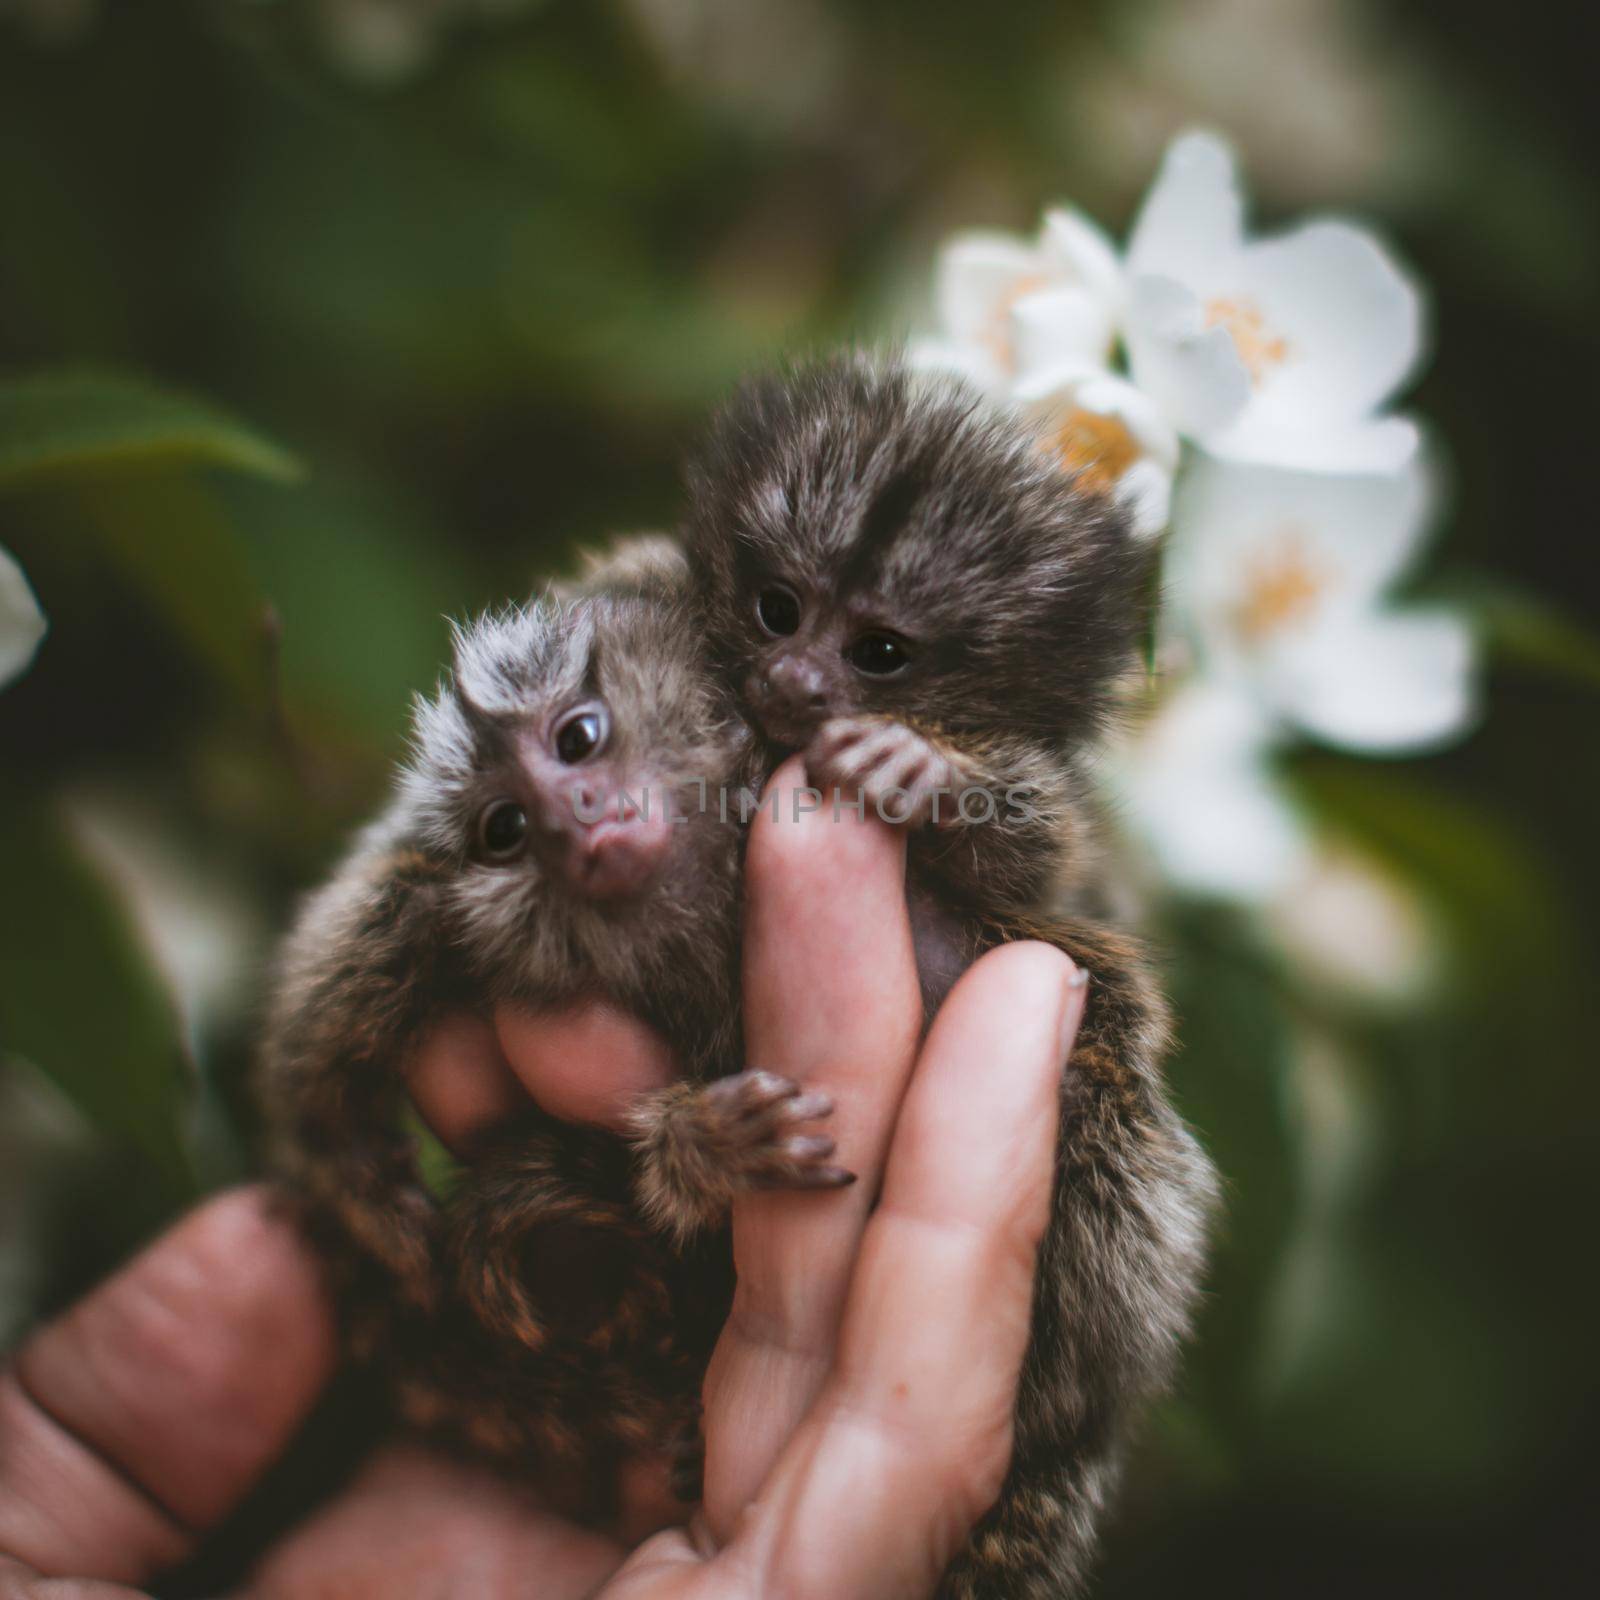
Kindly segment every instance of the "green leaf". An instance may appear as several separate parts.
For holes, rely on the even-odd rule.
[[[1482,613],[1492,647],[1512,662],[1535,668],[1594,690],[1600,690],[1600,639],[1573,620],[1546,603],[1530,597],[1507,593],[1490,603]]]
[[[75,486],[71,499],[111,565],[169,621],[202,663],[248,704],[263,701],[270,686],[269,634],[270,613],[239,535],[209,487],[184,474],[143,470],[107,478],[97,477]]]
[[[210,463],[280,480],[292,480],[301,474],[294,457],[208,402],[125,375],[87,371],[56,371],[0,380],[0,489],[36,479],[117,466],[165,462]]]
[[[467,1169],[449,1151],[416,1112],[408,1107],[403,1116],[404,1127],[413,1142],[418,1173],[425,1187],[441,1205],[446,1204],[457,1189]]]
[[[290,497],[252,481],[237,478],[219,486],[227,516],[282,620],[282,694],[293,725],[304,733],[319,728],[342,749],[358,739],[374,750],[392,749],[406,721],[409,689],[431,683],[450,652],[446,617],[475,610],[495,595],[461,558],[448,559],[391,483],[353,483],[332,472]],[[529,571],[538,546],[529,538]]]
[[[1539,671],[1592,690],[1600,690],[1600,637],[1547,599],[1490,578],[1470,575],[1428,585],[1427,593],[1469,609],[1493,653],[1506,663]]]
[[[148,1190],[137,1198],[137,1208],[178,1203],[192,1195],[194,1182],[182,1129],[189,1096],[178,1024],[167,995],[153,974],[114,895],[78,854],[57,815],[39,805],[0,806],[0,884],[4,887],[5,915],[0,918],[0,1053],[17,1055],[47,1074],[95,1130],[138,1153]]]

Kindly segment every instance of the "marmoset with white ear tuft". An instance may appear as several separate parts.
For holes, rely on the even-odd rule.
[[[747,1186],[833,1187],[851,1178],[831,1161],[832,1140],[805,1128],[832,1108],[772,1073],[739,1073],[738,937],[740,818],[714,791],[739,784],[751,739],[706,670],[684,603],[655,592],[647,570],[629,590],[511,609],[459,630],[452,678],[416,710],[413,749],[388,810],[366,831],[331,883],[309,900],[283,954],[261,1075],[276,1164],[331,1266],[350,1347],[388,1369],[405,1416],[437,1436],[533,1474],[570,1511],[603,1515],[622,1454],[692,1440],[700,1380],[729,1303],[732,1259],[722,1224],[731,1198]],[[601,996],[659,1029],[688,1077],[634,1109],[635,1141],[527,1111],[472,1152],[465,1176],[444,1204],[423,1184],[405,1117],[405,1064],[431,1026],[454,1009],[486,1014],[502,1000],[548,1009]]]

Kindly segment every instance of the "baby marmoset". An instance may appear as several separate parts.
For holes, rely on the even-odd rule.
[[[700,810],[663,845],[613,819],[591,834],[569,820],[602,792],[769,771],[785,750],[804,747],[815,783],[856,786],[913,814],[908,887],[925,998],[931,1008],[978,953],[1007,938],[1045,937],[1091,973],[1090,1004],[1064,1084],[1055,1205],[1040,1255],[1033,1338],[1019,1395],[1014,1462],[1003,1495],[946,1575],[947,1596],[1034,1599],[1067,1593],[1082,1575],[1128,1419],[1169,1377],[1195,1294],[1215,1180],[1161,1084],[1164,1010],[1131,942],[1093,923],[1050,915],[1086,871],[1080,759],[1136,638],[1143,560],[1113,508],[1076,490],[1019,426],[960,389],[850,359],[751,386],[721,417],[691,474],[687,579],[654,560],[603,567],[587,601],[486,623],[461,641],[455,683],[419,717],[418,751],[392,808],[308,911],[290,947],[268,1063],[287,1166],[348,1282],[357,1335],[393,1357],[412,1416],[464,1429],[480,1449],[600,1473],[617,1451],[660,1441],[690,1408],[728,1296],[726,1237],[675,1247],[746,1182],[838,1182],[824,1143],[794,1128],[821,1105],[740,1068],[736,993],[738,826]],[[420,1184],[398,1114],[406,1049],[442,1011],[513,996],[544,1005],[599,992],[661,1028],[687,1064],[689,1083],[643,1107],[637,1143],[529,1113],[482,1150],[450,1208],[439,1208]]]
[[[728,1242],[714,1230],[744,1185],[827,1186],[849,1178],[829,1161],[832,1141],[799,1127],[829,1110],[824,1099],[768,1074],[738,1074],[738,811],[718,805],[715,786],[739,782],[751,739],[705,667],[693,618],[643,570],[604,593],[510,609],[458,632],[453,675],[414,715],[413,747],[387,811],[367,829],[330,883],[309,900],[284,950],[260,1079],[276,1159],[331,1267],[354,1349],[387,1368],[409,1419],[561,1487],[569,1509],[596,1512],[621,1453],[669,1444],[692,1427],[702,1375],[729,1300]],[[675,1050],[687,1080],[638,1107],[636,1142],[527,1111],[477,1149],[447,1204],[423,1184],[404,1115],[406,1062],[430,1027],[454,1009],[486,1014],[500,1000],[550,1008],[599,996],[655,1026]]]
[[[769,747],[765,765],[802,748],[815,786],[861,791],[918,825],[909,843],[908,889],[925,996],[931,1007],[979,952],[1003,939],[1036,936],[1062,947],[1091,976],[1086,1014],[1063,1083],[1054,1207],[1039,1257],[1033,1333],[1018,1398],[1013,1465],[1001,1498],[948,1571],[940,1594],[959,1600],[1043,1600],[1070,1592],[1081,1578],[1130,1418],[1169,1381],[1198,1289],[1216,1181],[1210,1164],[1170,1104],[1158,1064],[1169,1039],[1165,1008],[1134,943],[1100,924],[1053,913],[1089,885],[1082,767],[1088,741],[1105,719],[1114,681],[1134,660],[1148,560],[1110,500],[1080,491],[1027,428],[955,382],[914,375],[898,365],[849,356],[749,384],[721,415],[689,476],[691,507],[684,538],[718,673]]]

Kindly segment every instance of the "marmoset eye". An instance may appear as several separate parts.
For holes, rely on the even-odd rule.
[[[598,752],[604,744],[608,732],[607,720],[603,711],[595,706],[575,713],[560,725],[555,734],[554,743],[555,753],[561,762],[568,765],[577,765]]]
[[[801,619],[801,607],[799,599],[793,591],[782,585],[771,585],[760,592],[756,607],[758,619],[765,630],[775,636],[785,637],[797,633]]]
[[[527,814],[521,805],[511,800],[497,800],[486,807],[479,819],[477,833],[480,853],[486,860],[507,861],[521,853],[528,831]]]
[[[876,630],[860,635],[849,647],[846,653],[850,662],[861,672],[877,676],[886,676],[899,672],[910,663],[911,653],[905,641],[888,631]]]

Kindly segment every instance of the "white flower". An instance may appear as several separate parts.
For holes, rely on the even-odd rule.
[[[1334,745],[1365,753],[1392,753],[1434,746],[1461,732],[1474,714],[1473,639],[1461,618],[1439,607],[1392,607],[1384,593],[1416,555],[1427,526],[1431,485],[1419,462],[1399,474],[1324,474],[1229,462],[1198,455],[1187,465],[1177,496],[1165,575],[1173,619],[1198,648],[1201,671],[1249,698],[1269,716]]]
[[[1294,805],[1275,779],[1269,764],[1273,735],[1271,724],[1247,699],[1199,678],[1181,686],[1163,702],[1150,720],[1110,758],[1108,782],[1123,821],[1136,832],[1167,883],[1186,892],[1249,902],[1266,902],[1306,872],[1313,857],[1308,832]]]
[[[1015,394],[1040,434],[1041,444],[1075,472],[1080,487],[1109,494],[1127,508],[1135,533],[1151,539],[1166,529],[1170,515],[1173,479],[1179,460],[1179,438],[1151,400],[1123,378],[1099,370],[1079,367],[1045,372],[1018,385]]]
[[[1137,221],[1128,250],[1129,301],[1125,334],[1133,380],[1155,398],[1180,432],[1229,457],[1328,470],[1382,471],[1403,465],[1416,450],[1416,430],[1403,418],[1375,416],[1415,368],[1422,352],[1422,306],[1419,291],[1371,232],[1339,219],[1315,219],[1279,236],[1247,240],[1234,160],[1228,146],[1210,134],[1190,133],[1173,142]]]
[[[1265,923],[1279,948],[1318,983],[1361,1001],[1379,1005],[1415,1002],[1433,986],[1440,974],[1442,948],[1435,923],[1421,897],[1369,856],[1352,848],[1321,841],[1305,870],[1295,876],[1264,910]]]
[[[1110,354],[1122,308],[1123,278],[1116,251],[1102,231],[1076,210],[1051,210],[1034,242],[991,230],[958,234],[943,248],[938,265],[936,291],[941,337],[912,346],[913,364],[956,370],[990,393],[1005,394],[1016,381],[1043,370],[1086,365],[1103,366]]]
[[[46,621],[19,566],[4,549],[0,547],[0,688],[20,675],[29,665],[47,629]]]

